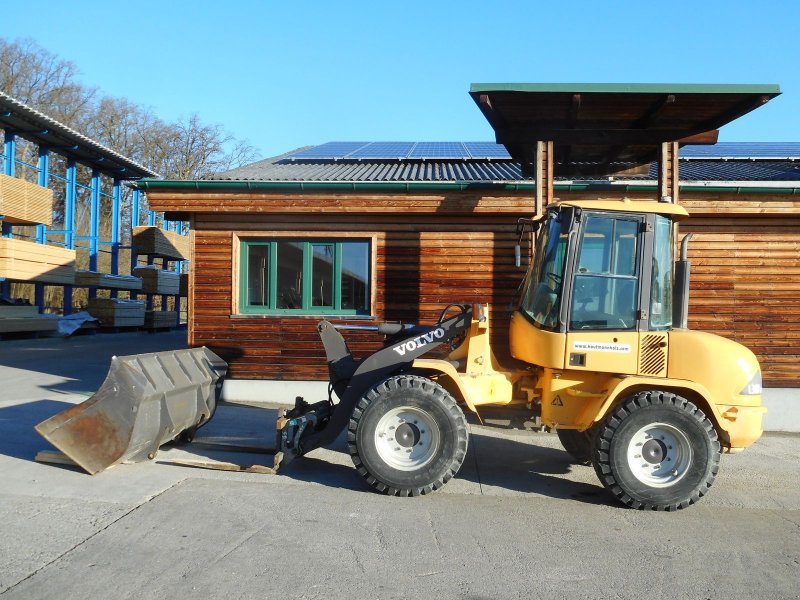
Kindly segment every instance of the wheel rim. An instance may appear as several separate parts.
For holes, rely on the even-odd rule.
[[[432,415],[421,409],[414,407],[401,407],[390,410],[382,416],[377,425],[375,432],[375,446],[380,457],[385,463],[398,470],[409,471],[419,469],[431,461],[437,452],[440,442],[439,429]]]
[[[634,434],[628,446],[627,457],[629,468],[636,479],[652,487],[667,487],[676,483],[686,475],[692,463],[693,453],[687,436],[679,429],[671,425],[663,423],[653,423],[643,427]]]

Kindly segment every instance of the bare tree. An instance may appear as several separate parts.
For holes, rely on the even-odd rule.
[[[127,99],[100,95],[96,88],[85,86],[78,81],[78,70],[74,63],[63,60],[29,39],[10,41],[0,37],[0,90],[144,165],[167,178],[191,179],[241,166],[258,158],[256,150],[248,141],[236,139],[221,126],[203,124],[196,113],[176,123],[168,123],[155,116],[150,109],[134,103]]]

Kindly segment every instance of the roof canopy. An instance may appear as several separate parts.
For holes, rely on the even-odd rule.
[[[715,143],[717,129],[762,105],[781,93],[778,85],[633,84],[499,84],[472,84],[470,94],[495,131],[497,142],[505,146],[513,158],[522,162],[523,171],[528,171],[533,161],[533,151],[537,141],[554,141],[555,173],[562,176],[614,172],[612,165],[619,164],[619,170],[654,161],[661,143],[686,140],[695,143]]]
[[[22,137],[35,143],[41,147],[47,147],[62,155],[81,163],[90,165],[101,172],[120,179],[136,179],[144,177],[158,177],[157,173],[133,160],[114,151],[94,140],[34,109],[0,91],[0,129],[18,134]]]

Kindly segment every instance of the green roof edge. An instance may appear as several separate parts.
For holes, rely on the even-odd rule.
[[[253,181],[203,180],[176,180],[142,179],[132,184],[135,188],[145,191],[168,190],[217,191],[221,190],[236,191],[340,191],[457,191],[474,190],[524,191],[533,192],[536,188],[535,182],[524,183],[460,182],[275,182]],[[680,191],[716,193],[725,192],[741,194],[748,193],[763,193],[800,195],[800,187],[738,186],[717,186],[681,184]],[[621,191],[657,191],[658,186],[650,183],[640,184],[609,184],[593,182],[595,183],[554,183],[554,189],[558,191],[586,191],[599,189]]]
[[[495,91],[528,92],[588,93],[592,92],[603,93],[728,93],[781,94],[780,86],[776,84],[710,84],[688,83],[677,84],[661,83],[656,84],[650,83],[473,83],[470,87],[470,93],[478,93]]]

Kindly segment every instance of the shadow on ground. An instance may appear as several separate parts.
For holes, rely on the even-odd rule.
[[[72,406],[71,403],[46,400],[42,400],[0,408],[0,454],[20,459],[33,460],[37,452],[44,450],[54,450],[53,446],[37,433],[34,426],[44,420]]]
[[[574,470],[591,468],[573,465],[565,451],[536,443],[537,434],[499,435],[485,427],[472,426],[468,454],[456,478],[476,485],[482,494],[530,493],[553,498],[569,499],[592,504],[611,504],[610,498],[599,484],[588,484],[569,476]],[[223,404],[207,426],[198,431],[193,443],[185,445],[169,444],[163,447],[158,456],[167,463],[171,449],[187,453],[193,458],[229,462],[249,466],[254,464],[272,466],[278,408],[257,407]],[[371,493],[370,489],[353,466],[345,451],[346,444],[344,432],[329,449],[319,449],[281,466],[279,474],[295,480],[319,484],[331,487]],[[52,448],[34,429],[34,425],[72,405],[64,402],[40,401],[0,409],[0,453],[32,461],[37,451]],[[235,452],[219,448],[219,444],[248,448],[250,452]]]

